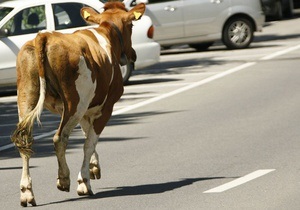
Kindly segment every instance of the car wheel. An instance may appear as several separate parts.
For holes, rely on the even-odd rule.
[[[275,8],[275,12],[276,11],[274,15],[274,18],[277,20],[281,20],[283,17],[283,10],[281,1],[276,1],[275,6],[276,4]]]
[[[131,75],[133,70],[134,70],[134,64],[132,63],[128,63],[127,65],[121,66],[120,67],[123,80],[123,84],[127,84]]]
[[[190,47],[194,48],[198,51],[205,51],[212,45],[213,45],[214,42],[208,42],[206,43],[201,43],[193,44],[189,44]]]
[[[222,36],[223,43],[230,49],[239,49],[246,48],[249,46],[253,39],[254,35],[254,29],[253,25],[248,19],[244,18],[232,18],[225,24]]]
[[[292,0],[288,0],[287,7],[288,8],[285,8],[284,12],[283,10],[283,15],[288,18],[289,18],[293,17],[293,11],[294,7],[293,2]]]

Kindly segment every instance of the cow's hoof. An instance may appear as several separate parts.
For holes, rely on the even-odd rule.
[[[34,197],[33,200],[29,201],[28,203],[32,205],[32,206],[36,206],[36,203]],[[21,201],[21,206],[23,207],[27,207],[27,201]]]
[[[90,183],[89,185],[87,182],[88,181],[84,181],[78,180],[79,185],[78,183],[78,185],[77,192],[79,196],[81,196],[90,195],[90,196],[94,195],[91,189]]]
[[[21,191],[21,195],[20,202],[21,206],[26,207],[27,207],[27,205],[28,203],[32,205],[32,206],[36,206],[36,202],[33,194],[32,189],[28,189],[22,188]]]
[[[69,192],[70,190],[70,179],[68,178],[58,178],[57,181],[57,188],[62,191]]]
[[[90,163],[89,167],[90,175],[90,179],[100,179],[101,177],[101,171],[100,166],[96,164]]]

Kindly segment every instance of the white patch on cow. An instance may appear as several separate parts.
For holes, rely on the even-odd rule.
[[[108,44],[107,40],[104,38],[106,37],[104,37],[98,33],[97,32],[95,29],[89,29],[94,35],[97,39],[99,44],[105,51],[109,59],[110,63],[112,63],[112,61],[111,54],[110,54],[107,46]]]
[[[92,77],[92,73],[90,69],[88,69],[87,65],[83,56],[80,56],[80,59],[78,65],[78,75],[79,73],[77,80],[75,81],[76,89],[78,93],[80,101],[79,102],[77,109],[78,115],[82,116],[87,109],[92,99],[94,98],[95,94],[96,85],[97,85],[96,81],[93,82]]]
[[[89,29],[94,35],[97,38],[99,45],[103,48],[107,55],[111,64],[112,64],[112,57],[109,49],[108,48],[108,43],[104,36],[100,35],[95,29]],[[110,81],[110,85],[112,81],[114,76],[114,69],[112,66],[112,76]]]
[[[102,110],[105,103],[107,99],[107,94],[102,104],[91,108],[86,111],[84,117],[85,115],[85,120],[87,120],[89,124],[92,124],[95,119],[97,119],[102,116]],[[85,122],[80,122],[83,123]]]

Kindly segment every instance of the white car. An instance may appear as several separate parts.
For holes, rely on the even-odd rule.
[[[103,9],[103,3],[98,0],[41,0],[37,1],[27,0],[12,0],[0,4],[0,86],[14,86],[16,83],[16,57],[21,47],[29,40],[33,39],[39,30],[47,30],[51,31],[55,30],[64,33],[71,33],[78,30],[96,26],[88,25],[80,16],[80,9],[84,6],[88,6],[93,8],[99,12]],[[121,67],[124,83],[127,82],[133,69],[143,68],[154,64],[159,61],[160,51],[160,45],[152,39],[154,31],[151,19],[147,16],[143,16],[142,19],[134,23],[132,38],[133,42],[133,47],[137,54],[137,61],[133,64]]]

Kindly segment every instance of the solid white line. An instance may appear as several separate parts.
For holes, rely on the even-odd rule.
[[[0,151],[3,151],[11,148],[14,147],[14,144],[10,143],[12,144],[10,144],[3,146],[0,147]]]
[[[127,96],[126,94],[122,96],[122,99],[133,99],[144,98],[148,98],[157,96],[159,94],[142,94],[132,95],[128,94]]]
[[[1,97],[0,99],[0,102],[7,102],[5,103],[12,102],[16,102],[17,98],[17,96],[9,96],[5,97]]]
[[[279,51],[278,51],[269,55],[263,57],[259,60],[270,60],[277,57],[288,53],[294,51],[298,49],[300,49],[300,45],[297,45],[292,47]]]
[[[226,76],[254,65],[257,63],[255,62],[248,62],[246,63],[218,74],[212,76],[207,78],[191,84],[175,90],[168,93],[164,94],[158,96],[129,106],[122,109],[117,110],[113,112],[113,116],[121,114],[144,106],[150,104],[164,99],[178,94],[203,85]]]
[[[266,169],[264,170],[258,170],[254,172],[240,178],[234,180],[228,183],[222,185],[218,187],[208,190],[202,193],[218,193],[223,192],[225,191],[233,188],[246,183],[250,181],[265,175],[271,172],[275,171],[275,169]]]
[[[178,83],[164,84],[148,84],[136,86],[130,86],[126,87],[126,90],[134,90],[141,89],[150,88],[148,87],[153,88],[170,87],[172,87],[183,86],[192,83],[190,82],[176,82]],[[137,82],[135,81],[141,81],[139,80],[133,80],[133,81]],[[153,78],[155,78],[154,76]]]

